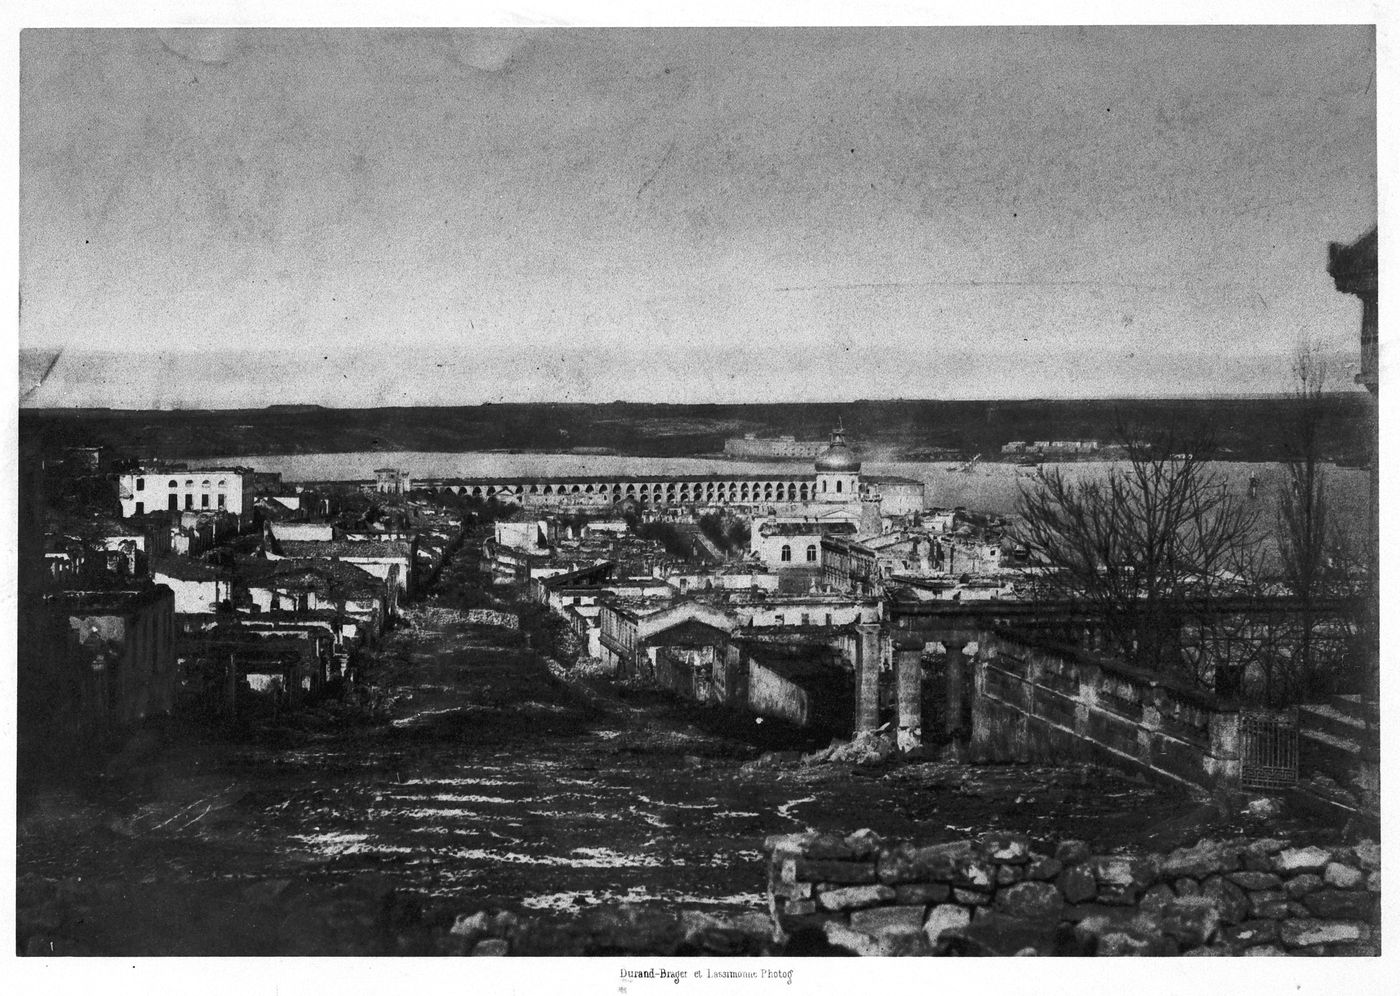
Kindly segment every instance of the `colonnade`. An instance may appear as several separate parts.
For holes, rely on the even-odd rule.
[[[921,746],[923,731],[922,702],[922,657],[926,642],[941,642],[946,650],[945,700],[946,704],[945,732],[952,736],[962,735],[966,655],[967,645],[973,641],[968,634],[955,632],[940,634],[928,641],[925,634],[900,631],[891,640],[895,676],[897,731],[897,745],[902,752]],[[872,731],[879,727],[879,686],[881,633],[878,624],[860,625],[855,668],[855,734]]]

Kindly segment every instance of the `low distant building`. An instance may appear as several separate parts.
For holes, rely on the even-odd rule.
[[[600,658],[607,664],[611,665],[619,678],[655,678],[657,652],[668,643],[658,635],[683,623],[702,623],[716,630],[727,633],[733,630],[735,622],[731,616],[716,607],[697,601],[673,601],[668,597],[639,600],[618,600],[600,602],[599,629]]]
[[[743,628],[836,628],[881,621],[881,608],[879,598],[856,596],[842,592],[813,591],[808,593],[772,596],[731,596],[725,603],[726,609]]]
[[[44,536],[43,552],[44,560],[50,579],[61,585],[70,586],[83,572],[86,565],[86,546],[80,538],[56,532],[47,532]]]
[[[947,509],[933,509],[922,514],[920,518],[923,526],[927,531],[942,533],[950,533],[955,527],[957,514],[955,510]]]
[[[277,521],[268,523],[268,527],[274,539],[280,541],[309,541],[328,542],[335,538],[335,529],[330,523]]]
[[[360,567],[391,585],[391,614],[396,614],[399,597],[410,597],[414,592],[415,541],[368,541],[358,542],[341,539],[329,541],[289,541],[277,544],[277,552],[267,552],[268,559],[288,558],[340,560]]]
[[[380,634],[389,615],[392,579],[387,581],[359,565],[335,559],[295,559],[297,560],[249,561],[242,565],[240,591],[246,592],[247,602],[239,606],[257,613],[311,613],[328,610],[357,622],[356,634],[366,640],[373,640]]]
[[[331,642],[323,633],[311,628],[283,629],[254,629],[237,622],[223,622],[182,643],[178,659],[181,709],[191,713],[236,714],[257,703],[280,708],[296,707],[308,693],[318,688],[332,670]]]
[[[137,578],[147,575],[148,548],[152,539],[143,523],[96,518],[83,520],[77,517],[59,519],[49,532],[50,544],[46,546],[46,552],[63,550],[69,554],[63,561],[71,560],[72,543],[80,543],[84,551],[75,564],[94,585],[103,577]]]
[[[1001,448],[1001,454],[1008,456],[1035,456],[1062,459],[1081,458],[1098,454],[1102,448],[1098,439],[1079,439],[1077,440],[1055,440],[1013,441],[1005,443]]]
[[[494,525],[494,539],[497,544],[520,549],[536,549],[548,546],[550,542],[548,524],[529,518],[498,520]]]
[[[483,545],[483,554],[486,570],[494,584],[504,584],[527,585],[533,576],[549,563],[550,555],[546,549],[528,549],[498,542],[493,537],[487,539]]]
[[[836,590],[858,594],[877,591],[881,583],[876,552],[868,546],[855,541],[851,536],[823,536],[820,543],[820,556],[823,573],[823,583]]]
[[[975,536],[940,536],[938,546],[938,566],[943,573],[952,576],[994,573],[1002,569],[1005,551],[1000,541]]]
[[[578,640],[580,646],[588,657],[595,659],[601,659],[601,650],[599,617],[601,610],[601,605],[596,602],[592,604],[571,605],[564,616]]]
[[[738,457],[769,459],[812,459],[824,450],[828,444],[824,441],[799,441],[792,435],[781,435],[770,438],[759,438],[755,433],[747,433],[741,438],[727,438],[723,448],[726,455]]]
[[[782,521],[775,517],[752,525],[750,536],[750,548],[755,557],[769,567],[779,571],[800,568],[819,570],[821,565],[821,543],[824,536],[856,536],[857,524],[847,520],[829,520],[809,518]]]
[[[711,569],[698,569],[692,566],[657,568],[657,573],[680,595],[717,591],[755,591],[778,592],[780,578],[776,572],[746,564]]]
[[[583,525],[584,534],[589,536],[596,535],[620,536],[626,534],[630,528],[624,519],[595,519],[586,521]]]
[[[171,516],[172,522],[170,529],[170,552],[185,556],[195,556],[208,550],[239,531],[242,522],[238,516],[230,512],[193,512],[183,511]]]
[[[287,512],[296,513],[303,511],[303,496],[299,494],[266,494],[259,495],[257,500],[260,508],[276,507]]]
[[[380,494],[401,495],[406,494],[412,490],[412,479],[409,471],[396,468],[381,468],[375,470],[375,491]]]
[[[139,516],[152,511],[224,511],[239,517],[251,512],[251,497],[254,472],[247,467],[217,467],[177,470],[169,468],[153,467],[120,475],[117,483],[122,517]]]
[[[879,511],[882,516],[895,517],[922,512],[925,506],[926,488],[923,482],[910,478],[895,476],[872,476],[862,478],[867,493],[878,498]]]
[[[687,619],[655,632],[642,642],[653,667],[653,677],[659,686],[691,700],[702,703],[723,704],[726,700],[730,683],[725,672],[726,657],[730,638],[730,628],[697,619]]]
[[[887,589],[902,599],[916,601],[951,601],[955,602],[1001,600],[1016,600],[1018,596],[1015,582],[1009,579],[971,579],[965,582],[945,576],[913,575],[893,574],[887,580]]]
[[[152,561],[150,570],[152,581],[170,588],[174,597],[174,612],[178,615],[212,613],[231,604],[233,596],[233,580],[228,572],[188,557],[167,557]]]
[[[548,575],[537,575],[528,582],[529,593],[532,599],[545,605],[557,614],[563,615],[569,606],[596,603],[597,595],[616,573],[616,564],[610,561],[602,561],[592,565]],[[585,597],[584,592],[592,593]]]

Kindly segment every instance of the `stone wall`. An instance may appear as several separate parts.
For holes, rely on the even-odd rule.
[[[1082,841],[1065,841],[1039,852],[1023,837],[1005,835],[927,846],[881,838],[863,829],[845,837],[812,833],[768,837],[769,899],[781,932],[791,939],[821,933],[829,944],[865,955],[983,954],[1168,955],[1379,954],[1380,847],[1371,841],[1344,847],[1291,847],[1281,840],[1253,839],[1206,841],[1168,853],[1094,855]]]
[[[1238,711],[1213,696],[1152,673],[1073,649],[1035,646],[996,632],[979,634],[974,673],[973,725],[970,756],[982,762],[1038,761],[1102,763],[1143,773],[1158,780],[1199,792],[1238,791],[1240,774]]]

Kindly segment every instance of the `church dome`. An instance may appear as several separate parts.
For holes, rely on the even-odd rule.
[[[843,429],[839,425],[832,433],[830,445],[820,453],[815,462],[816,471],[820,473],[859,473],[861,464],[845,441]]]

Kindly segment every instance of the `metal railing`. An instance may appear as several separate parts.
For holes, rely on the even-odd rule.
[[[1298,709],[1272,710],[1250,708],[1242,710],[1240,716],[1241,788],[1280,789],[1295,786],[1298,780]]]

